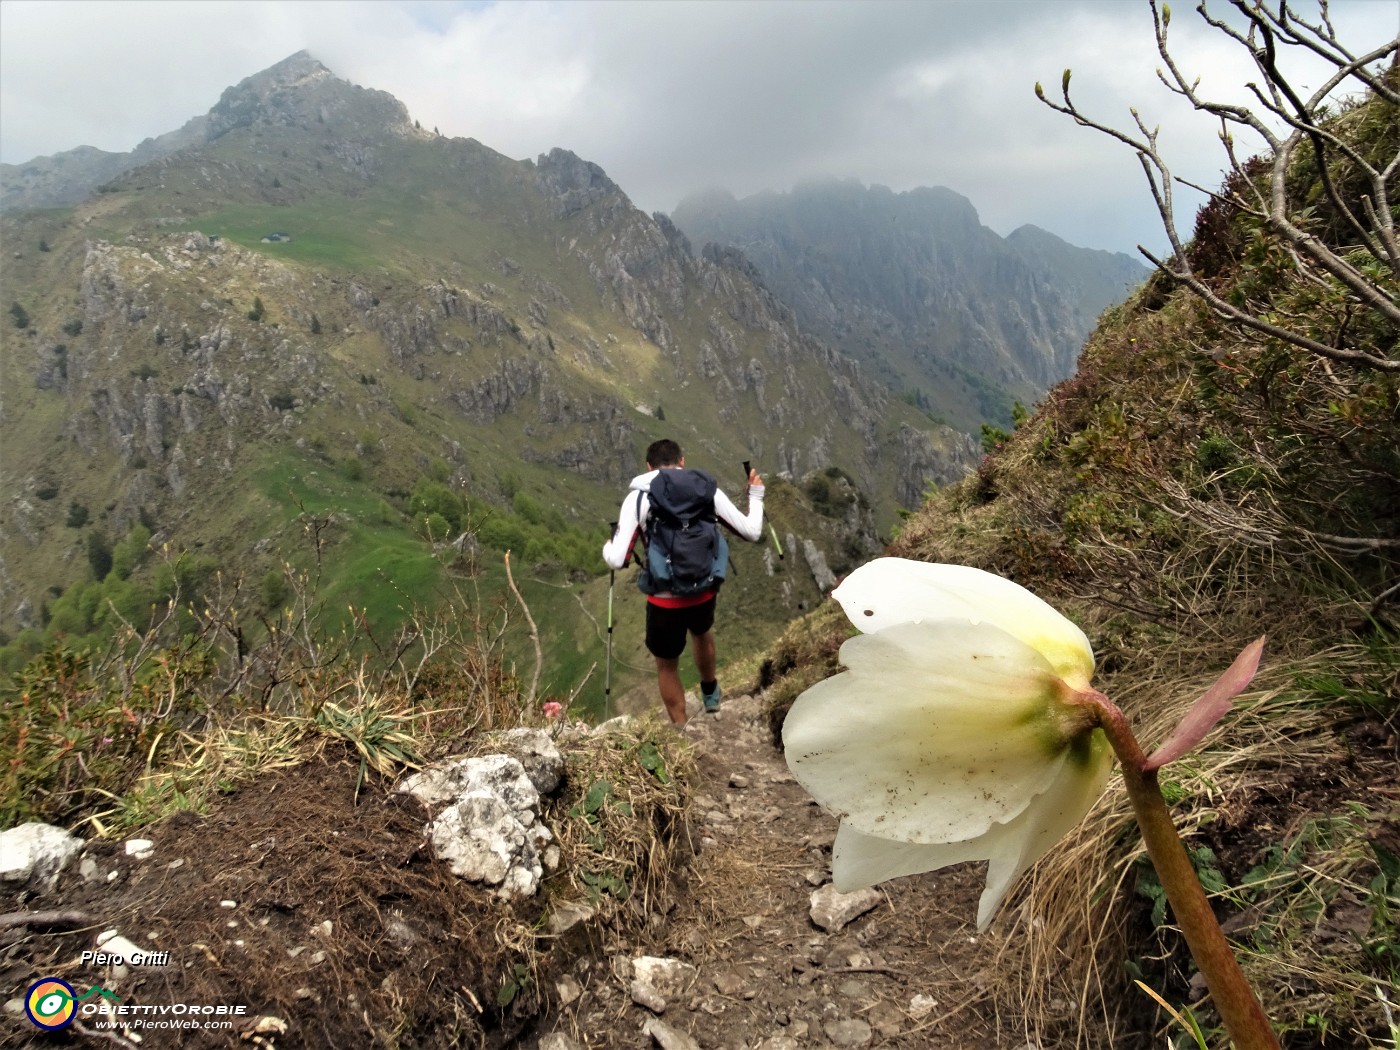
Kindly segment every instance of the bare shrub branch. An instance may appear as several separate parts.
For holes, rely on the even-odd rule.
[[[1243,31],[1210,14],[1203,2],[1196,9],[1204,21],[1248,52],[1262,79],[1245,85],[1258,103],[1253,107],[1206,98],[1199,90],[1199,79],[1184,74],[1168,45],[1169,9],[1151,0],[1157,47],[1164,64],[1157,75],[1168,90],[1218,120],[1231,175],[1223,200],[1258,221],[1288,251],[1298,279],[1334,288],[1351,303],[1400,326],[1400,297],[1397,293],[1400,253],[1390,187],[1400,166],[1400,149],[1391,160],[1374,162],[1333,130],[1331,110],[1341,90],[1361,88],[1388,105],[1400,104],[1400,93],[1377,67],[1400,50],[1400,37],[1356,55],[1338,41],[1324,4],[1317,24],[1297,19],[1283,1],[1275,7],[1250,0],[1229,0],[1246,21]],[[1124,131],[1085,115],[1070,97],[1070,70],[1065,70],[1061,85],[1062,103],[1049,99],[1039,83],[1035,93],[1046,106],[1131,148],[1138,156],[1173,253],[1165,260],[1139,244],[1139,251],[1159,270],[1191,290],[1224,319],[1330,360],[1369,369],[1400,373],[1400,357],[1393,347],[1361,348],[1346,345],[1345,331],[1329,343],[1273,316],[1263,306],[1223,298],[1193,263],[1176,221],[1173,185],[1190,183],[1174,175],[1158,144],[1158,128],[1150,128],[1135,108],[1131,114],[1137,131]],[[1330,243],[1319,235],[1317,219],[1295,204],[1288,190],[1301,171],[1320,184],[1322,198],[1339,219],[1343,233],[1330,235],[1332,241],[1350,240],[1356,244]],[[1280,48],[1302,49],[1335,67],[1306,98],[1279,65]],[[1232,127],[1254,131],[1267,147],[1267,172],[1237,153]],[[1336,179],[1341,164],[1364,186],[1352,201]]]

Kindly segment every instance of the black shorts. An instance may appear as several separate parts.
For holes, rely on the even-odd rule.
[[[653,656],[663,659],[678,659],[685,649],[687,632],[698,636],[710,631],[713,625],[716,605],[715,595],[702,603],[682,608],[667,608],[648,602],[646,615],[645,644]]]

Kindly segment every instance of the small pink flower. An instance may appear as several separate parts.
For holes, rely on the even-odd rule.
[[[563,705],[556,701],[549,701],[544,703],[542,709],[545,717],[552,719],[556,719],[562,716],[563,712]]]

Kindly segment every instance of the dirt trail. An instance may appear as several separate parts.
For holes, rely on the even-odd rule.
[[[661,1047],[665,1050],[791,1050],[826,1047],[957,1048],[961,1050],[1020,1050],[1028,1045],[1022,1035],[995,1032],[982,1011],[979,972],[987,945],[972,925],[983,874],[977,865],[896,881],[881,888],[877,905],[839,930],[825,931],[811,918],[813,892],[830,881],[830,859],[836,824],[793,779],[776,748],[757,696],[727,699],[719,716],[696,715],[685,731],[695,747],[700,774],[693,820],[699,847],[679,902],[668,917],[652,916],[655,935],[643,943],[606,943],[603,960],[580,960],[558,989],[569,1002],[545,1026],[539,1049]],[[696,967],[690,986],[642,1006],[633,993],[633,958],[644,955],[673,958]]]

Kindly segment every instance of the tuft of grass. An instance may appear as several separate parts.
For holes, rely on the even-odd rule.
[[[654,715],[584,736],[566,736],[568,763],[564,789],[552,802],[547,820],[556,835],[564,860],[549,889],[551,900],[580,899],[603,905],[632,902],[621,914],[644,918],[668,897],[669,883],[682,858],[694,853],[688,819],[686,785],[694,774],[693,760],[678,734]]]
[[[352,693],[348,705],[328,700],[321,702],[309,720],[309,728],[329,739],[345,741],[351,745],[359,757],[359,770],[355,792],[357,799],[368,769],[386,777],[394,776],[403,770],[420,768],[423,761],[417,750],[417,738],[411,727],[422,714],[408,711],[402,698],[374,692],[367,683],[363,663],[357,673],[343,684],[341,691]]]

